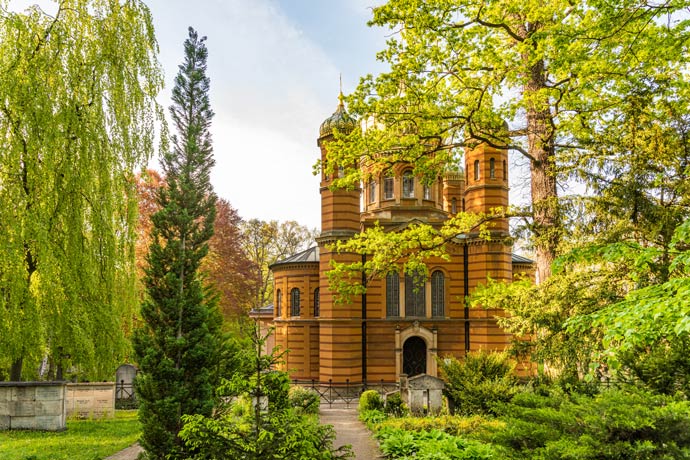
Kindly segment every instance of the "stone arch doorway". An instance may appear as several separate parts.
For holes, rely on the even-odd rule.
[[[427,349],[426,342],[420,336],[412,336],[405,341],[403,347],[403,373],[407,374],[408,377],[427,373]]]

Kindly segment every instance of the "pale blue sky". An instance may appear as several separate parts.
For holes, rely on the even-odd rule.
[[[178,65],[182,58],[182,46],[189,24],[206,37],[209,51],[208,70],[211,81],[211,101],[216,115],[213,126],[216,167],[212,177],[218,195],[230,201],[243,218],[294,220],[310,227],[320,227],[319,181],[312,173],[312,167],[319,156],[316,140],[320,123],[336,109],[340,72],[343,76],[343,88],[346,93],[353,90],[361,75],[383,69],[375,60],[375,53],[384,46],[385,32],[365,26],[371,15],[367,0],[205,0],[194,2],[183,0],[149,0],[149,5],[153,15],[160,47],[160,58],[166,73],[166,89],[160,99],[165,106],[169,106],[169,91]]]

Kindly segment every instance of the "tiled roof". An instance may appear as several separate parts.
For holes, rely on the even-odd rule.
[[[270,268],[281,265],[299,263],[319,262],[319,250],[318,246],[313,246],[304,251],[298,253],[276,262],[269,267]]]
[[[535,262],[534,261],[528,258],[521,256],[517,254],[513,253],[512,256],[512,263],[527,264],[532,264]]]

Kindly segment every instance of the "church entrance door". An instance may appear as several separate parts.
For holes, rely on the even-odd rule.
[[[416,375],[426,373],[427,362],[427,349],[425,341],[421,338],[417,336],[413,336],[406,340],[403,346],[403,373],[407,374],[408,377],[412,377]]]

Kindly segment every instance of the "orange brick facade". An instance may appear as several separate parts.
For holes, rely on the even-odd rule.
[[[412,291],[407,285],[413,282],[402,273],[369,281],[365,295],[345,305],[335,303],[326,274],[332,260],[354,262],[361,260],[358,254],[336,254],[329,249],[332,242],[347,238],[377,223],[389,231],[395,231],[413,220],[439,226],[453,213],[465,210],[469,212],[489,212],[495,208],[508,206],[508,152],[481,145],[465,151],[465,172],[451,172],[426,187],[417,177],[411,177],[409,165],[397,165],[389,177],[376,177],[356,191],[335,191],[328,188],[336,171],[323,170],[320,184],[322,225],[318,246],[273,265],[275,344],[288,351],[284,367],[294,379],[328,382],[395,382],[402,373],[437,375],[436,358],[451,355],[462,357],[466,351],[504,349],[510,337],[497,326],[494,317],[501,314],[499,310],[465,309],[464,295],[488,279],[511,281],[514,273],[532,271],[531,260],[512,255],[507,219],[499,219],[492,225],[490,242],[471,233],[449,244],[449,260],[428,260],[429,276],[420,288]],[[318,143],[323,161],[333,132],[323,126],[346,116],[342,103],[335,114],[322,125]],[[363,301],[367,307],[363,318]]]

